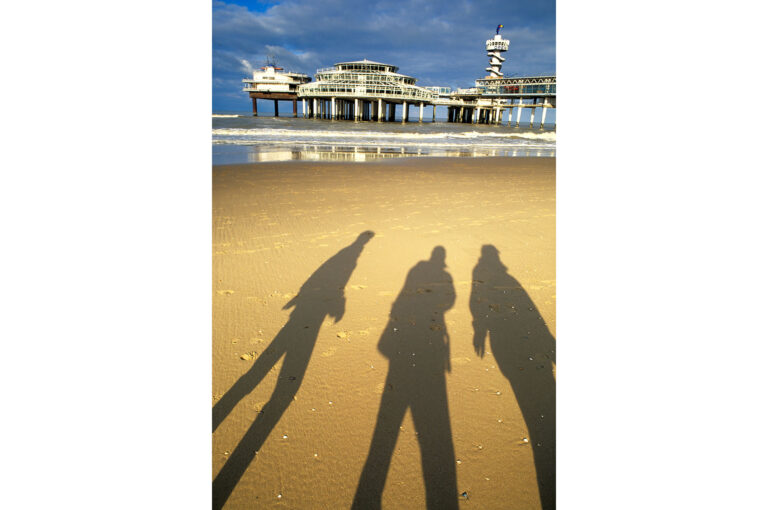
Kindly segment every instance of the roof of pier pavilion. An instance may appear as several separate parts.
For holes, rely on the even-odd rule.
[[[415,86],[416,78],[397,73],[398,67],[392,65],[365,60],[337,63],[331,68],[318,69],[315,75],[316,81],[302,85],[298,87],[298,97],[302,98],[311,97],[323,97],[376,99],[421,102],[429,103],[438,97],[435,91]]]

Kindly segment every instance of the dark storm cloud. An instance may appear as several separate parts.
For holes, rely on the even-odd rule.
[[[260,67],[269,55],[275,55],[284,68],[313,75],[317,68],[331,66],[336,62],[366,58],[399,66],[402,73],[418,78],[421,86],[438,85],[457,87],[472,87],[475,79],[486,76],[485,68],[488,64],[483,42],[492,37],[498,24],[503,24],[502,35],[511,41],[502,70],[507,76],[555,73],[555,2],[414,0],[396,1],[388,0],[365,2],[346,0],[287,0],[282,2],[244,1],[231,2],[213,1],[213,109],[242,109],[247,103],[246,95],[241,92],[241,79],[249,75],[248,66]]]

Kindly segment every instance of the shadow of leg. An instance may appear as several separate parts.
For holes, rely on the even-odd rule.
[[[426,493],[427,510],[445,510],[458,509],[458,496],[456,466],[456,460],[453,446],[444,373],[433,375],[434,379],[420,388],[420,397],[412,404],[411,409],[419,442]]]
[[[545,365],[544,369],[536,370],[538,377],[523,378],[520,373],[506,374],[511,382],[529,432],[542,510],[554,510],[556,493],[556,429],[555,382],[548,372],[551,368]]]
[[[256,419],[244,436],[216,477],[213,483],[213,508],[218,509],[222,508],[253,459],[256,453],[262,446],[292,401],[298,390],[303,379],[312,350],[310,346],[302,351],[288,351],[279,375],[277,384],[269,401],[260,412]]]
[[[363,469],[352,506],[356,510],[380,509],[382,496],[389,468],[401,425],[407,408],[407,403],[402,393],[403,389],[390,389],[393,379],[391,370],[386,382],[375,429],[366,463]]]
[[[286,348],[286,329],[280,332],[254,363],[252,367],[242,376],[238,380],[214,406],[212,411],[214,432],[239,402],[257,386],[285,352]]]

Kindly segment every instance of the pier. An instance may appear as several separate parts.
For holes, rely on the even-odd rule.
[[[258,116],[257,99],[274,100],[274,115],[278,116],[278,100],[288,100],[293,102],[293,116],[298,117],[297,104],[301,100],[303,118],[379,122],[395,122],[399,108],[400,122],[411,122],[411,107],[417,109],[418,122],[423,122],[425,113],[435,122],[437,106],[447,107],[447,122],[481,124],[503,124],[512,125],[533,127],[536,110],[541,109],[540,127],[544,127],[549,109],[556,108],[556,76],[504,77],[501,68],[505,58],[501,55],[509,49],[509,41],[501,38],[498,25],[496,36],[485,43],[489,59],[488,76],[475,81],[475,87],[453,91],[446,87],[422,87],[416,85],[416,78],[400,74],[397,66],[366,60],[337,63],[332,67],[317,70],[314,82],[306,75],[298,73],[283,73],[272,63],[254,73],[253,79],[243,80],[253,104],[253,115]],[[524,118],[524,110],[529,112]]]

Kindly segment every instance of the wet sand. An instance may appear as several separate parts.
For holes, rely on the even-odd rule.
[[[300,162],[213,167],[213,493],[215,508],[376,508],[434,508],[531,509],[554,506],[555,158],[424,158],[353,164]]]

